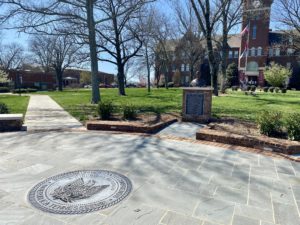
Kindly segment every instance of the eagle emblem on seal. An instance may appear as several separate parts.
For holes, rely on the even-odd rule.
[[[108,185],[98,185],[100,186],[95,185],[97,181],[91,180],[85,182],[83,178],[80,178],[67,184],[63,186],[56,188],[51,195],[54,199],[58,199],[66,203],[71,203],[78,200],[83,199],[89,198],[94,195],[102,191],[108,187],[110,186]]]

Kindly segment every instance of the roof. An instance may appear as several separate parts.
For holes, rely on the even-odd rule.
[[[178,44],[179,40],[169,40],[165,41],[165,46],[164,46],[166,49],[166,51],[170,51],[171,52],[175,51],[176,47]],[[161,45],[158,45],[158,49],[159,47]]]
[[[228,39],[228,44],[230,48],[240,48],[241,44],[241,36],[240,34],[236,34],[234,35],[230,35]]]
[[[70,76],[70,77],[78,75],[79,76],[81,72],[86,72],[90,73],[90,71],[83,69],[66,69],[64,75],[66,76]],[[99,70],[98,75],[113,76],[115,75],[113,74],[104,72],[100,71]]]
[[[287,31],[270,31],[269,34],[269,45],[280,44],[287,43],[289,40]],[[231,48],[240,48],[242,39],[240,34],[233,34],[228,36],[228,46]],[[177,43],[178,45],[179,40],[168,40],[166,43],[166,47],[168,51],[174,51],[176,48]],[[220,41],[221,36],[217,34],[216,38]],[[214,46],[216,46],[217,42],[215,41],[213,41]],[[200,41],[204,44],[206,42],[203,40]],[[291,32],[293,31],[288,31]]]

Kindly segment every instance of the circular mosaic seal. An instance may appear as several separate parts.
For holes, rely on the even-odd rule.
[[[29,202],[35,207],[46,212],[58,214],[82,214],[107,208],[120,202],[131,192],[132,184],[128,178],[115,172],[100,170],[91,170],[85,171],[77,171],[60,174],[49,178],[34,186],[29,192],[28,197]]]

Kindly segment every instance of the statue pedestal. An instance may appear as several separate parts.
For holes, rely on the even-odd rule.
[[[212,103],[212,96],[213,88],[209,87],[205,87],[201,88],[183,88],[183,95],[182,116],[182,121],[197,122],[207,122],[211,119]]]

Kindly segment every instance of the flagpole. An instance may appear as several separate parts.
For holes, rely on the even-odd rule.
[[[249,29],[247,39],[247,48],[246,55],[245,70],[245,80],[246,78],[246,74],[248,62],[248,56],[250,48],[249,49],[249,44],[250,36],[251,28],[250,19],[248,23],[249,28],[247,29]]]

